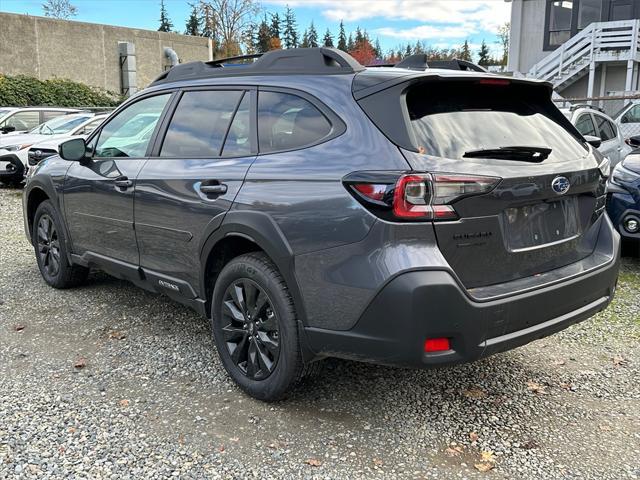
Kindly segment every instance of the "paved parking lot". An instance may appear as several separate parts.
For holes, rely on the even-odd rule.
[[[19,190],[0,188],[0,477],[81,478],[359,478],[524,478],[611,479],[640,478],[640,261],[625,259],[617,300],[607,312],[548,339],[469,365],[429,371],[401,370],[330,360],[319,375],[306,381],[289,400],[268,406],[245,396],[227,379],[209,338],[207,322],[180,305],[101,274],[93,274],[85,287],[67,291],[49,289],[40,278],[32,251],[23,233]]]

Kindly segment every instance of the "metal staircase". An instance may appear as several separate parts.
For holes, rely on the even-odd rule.
[[[551,82],[557,91],[561,91],[584,76],[589,75],[588,97],[594,96],[595,71],[598,65],[615,62],[619,63],[627,62],[627,81],[626,90],[630,91],[638,89],[636,72],[640,63],[640,19],[623,21],[601,22],[593,23],[572,38],[531,68],[526,76]]]

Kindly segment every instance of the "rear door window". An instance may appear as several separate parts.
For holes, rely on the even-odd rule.
[[[304,98],[289,93],[261,91],[258,97],[259,148],[261,153],[266,153],[298,149],[318,143],[330,134],[332,130],[331,123],[319,109]]]
[[[250,100],[250,93],[246,92],[243,97],[227,133],[222,154],[223,157],[234,157],[247,156],[251,154],[251,129]]]
[[[546,91],[525,84],[495,85],[452,81],[448,82],[430,82],[414,85],[406,94],[407,107],[416,149],[424,154],[453,159],[469,158],[471,152],[504,149],[508,147],[530,147],[534,149],[551,149],[548,159],[563,160],[569,158],[580,158],[586,154],[585,148],[572,133],[559,122],[566,120],[550,102]]]
[[[582,114],[579,118],[576,124],[577,130],[584,136],[588,135],[593,136],[598,136],[596,129],[590,114]]]
[[[234,113],[244,93],[240,90],[236,91],[210,90],[212,91],[193,91],[184,93],[173,115],[163,142],[160,154],[161,157],[177,157],[181,158],[196,157],[216,157],[220,156],[224,140]]]
[[[596,114],[596,121],[598,126],[599,134],[598,136],[600,137],[602,141],[607,141],[616,138],[617,133],[615,128],[612,123],[603,117]]]

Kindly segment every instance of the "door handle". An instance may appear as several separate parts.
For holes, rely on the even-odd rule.
[[[133,181],[128,179],[127,177],[118,177],[114,182],[115,186],[121,189],[125,189],[129,188],[133,186]]]
[[[221,195],[227,193],[227,185],[223,184],[216,184],[214,185],[200,185],[199,189],[203,193],[207,195]]]

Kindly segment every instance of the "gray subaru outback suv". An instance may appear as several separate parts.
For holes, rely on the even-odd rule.
[[[619,266],[619,238],[604,211],[608,161],[589,144],[552,103],[550,84],[491,75],[461,61],[434,68],[415,56],[394,67],[365,67],[338,50],[321,48],[269,52],[248,65],[232,65],[232,60],[182,64],[162,74],[152,85],[120,107],[87,140],[75,139],[61,144],[60,155],[48,158],[31,171],[24,193],[24,222],[44,280],[54,288],[67,288],[85,282],[90,268],[97,268],[149,290],[165,294],[210,318],[217,350],[228,373],[244,391],[262,400],[280,399],[319,359],[334,357],[417,368],[471,361],[539,339],[604,310],[614,295]]]

